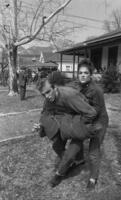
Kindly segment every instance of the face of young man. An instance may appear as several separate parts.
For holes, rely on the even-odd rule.
[[[46,80],[44,85],[42,89],[42,94],[45,98],[51,102],[53,102],[55,100],[56,96],[56,92],[55,88],[52,88],[51,84]]]
[[[89,82],[91,78],[91,75],[89,70],[88,67],[84,66],[81,66],[79,70],[79,79],[80,83],[85,84]]]

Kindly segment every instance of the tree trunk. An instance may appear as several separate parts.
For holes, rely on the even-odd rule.
[[[11,49],[8,49],[8,58],[9,74],[9,94],[7,95],[12,96],[17,95],[18,93],[17,77],[17,47],[13,46],[12,47]]]

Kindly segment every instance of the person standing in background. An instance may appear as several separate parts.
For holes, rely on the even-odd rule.
[[[27,79],[26,68],[23,66],[22,66],[19,73],[19,88],[20,98],[21,100],[25,100],[26,89]]]

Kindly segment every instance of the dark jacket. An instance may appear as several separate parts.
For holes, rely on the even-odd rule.
[[[68,86],[72,87],[76,89],[82,94],[85,96],[90,105],[94,108],[96,112],[96,116],[92,121],[92,127],[87,121],[87,125],[85,126],[89,126],[88,130],[92,132],[91,135],[93,137],[97,136],[100,142],[101,143],[102,143],[108,126],[109,121],[108,114],[106,108],[103,91],[101,87],[92,80],[90,80],[90,82],[84,85],[83,85],[77,80],[68,84]]]
[[[79,85],[80,87],[80,92],[87,98],[89,103],[96,111],[96,116],[94,120],[93,121],[94,123],[97,122],[101,123],[102,125],[107,127],[108,125],[109,120],[107,112],[105,103],[104,96],[102,89],[92,80],[84,86]]]
[[[59,130],[60,130],[63,138],[80,138],[80,133],[83,129],[83,134],[86,134],[86,128],[83,122],[83,117],[89,121],[90,121],[94,120],[96,116],[96,112],[94,108],[89,105],[86,101],[84,97],[79,91],[74,89],[70,87],[64,87],[59,87],[58,90],[58,96],[56,100],[52,103],[46,100],[44,106],[42,114],[40,120],[44,128],[45,132],[48,137],[48,138],[52,139],[58,131]]]

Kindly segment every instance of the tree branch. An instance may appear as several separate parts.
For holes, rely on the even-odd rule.
[[[28,43],[35,39],[36,37],[47,23],[49,23],[50,20],[57,14],[67,6],[72,0],[69,0],[67,1],[63,4],[55,11],[48,17],[44,20],[44,24],[43,22],[38,29],[33,33],[34,34],[29,37],[24,38],[24,40],[19,41],[15,42],[15,44],[13,45],[18,46],[23,45]]]

